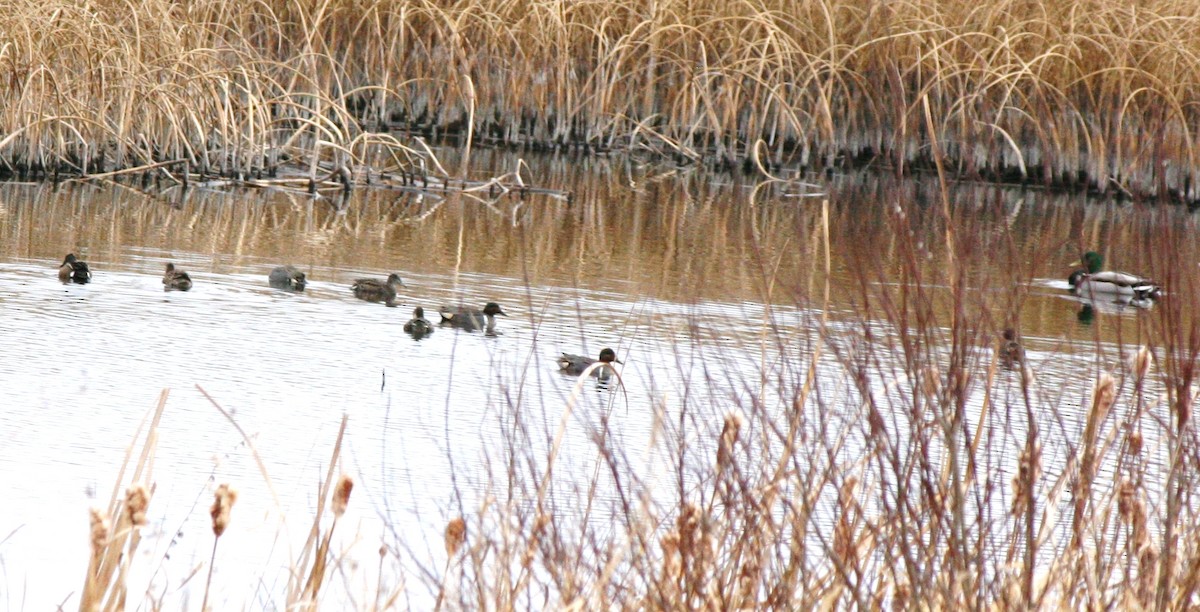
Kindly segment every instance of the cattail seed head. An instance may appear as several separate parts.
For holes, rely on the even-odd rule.
[[[1128,450],[1129,454],[1136,457],[1140,455],[1143,448],[1143,438],[1141,432],[1135,431],[1128,436]]]
[[[1110,375],[1104,372],[1100,377],[1096,384],[1093,394],[1092,414],[1091,416],[1097,423],[1103,420],[1107,415],[1115,400],[1116,388],[1114,378]]]
[[[227,527],[230,519],[230,514],[232,506],[237,500],[237,491],[231,487],[226,483],[221,483],[215,492],[214,497],[214,501],[210,509],[210,515],[212,519],[212,526],[214,534],[219,537],[223,534]]]
[[[679,537],[679,550],[684,557],[690,557],[697,552],[697,534],[701,525],[701,509],[693,503],[689,502],[684,504],[679,515],[676,520],[676,532]]]
[[[92,549],[94,556],[103,551],[107,543],[110,526],[108,518],[98,509],[93,507],[89,509],[90,535]]]
[[[332,507],[335,517],[340,517],[345,513],[350,495],[354,484],[352,478],[346,475],[341,475],[337,483],[334,493]]]
[[[1136,497],[1136,488],[1132,481],[1128,478],[1123,478],[1118,489],[1118,511],[1121,518],[1128,523],[1132,522],[1134,512]]]
[[[1152,354],[1148,347],[1142,345],[1133,356],[1130,366],[1133,374],[1139,380],[1143,380],[1148,374],[1152,359]]]
[[[725,417],[719,444],[717,458],[718,471],[722,471],[732,462],[733,448],[739,436],[740,430],[744,426],[745,418],[740,411],[735,410],[728,413]]]
[[[143,526],[147,524],[146,511],[148,506],[150,495],[145,486],[139,484],[132,487],[127,490],[126,499],[126,508],[131,524],[137,526]]]
[[[450,557],[454,557],[465,542],[467,535],[466,525],[465,521],[462,517],[458,517],[449,521],[446,527],[444,537],[444,541],[447,554]]]

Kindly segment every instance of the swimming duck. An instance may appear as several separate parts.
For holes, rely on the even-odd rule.
[[[274,268],[269,275],[269,283],[271,287],[299,292],[304,290],[306,285],[306,275],[292,265],[283,265]]]
[[[59,268],[58,273],[59,280],[63,282],[74,282],[80,284],[87,284],[91,279],[91,273],[87,263],[78,260],[73,253],[69,253],[65,257],[63,262]]]
[[[177,269],[173,263],[167,263],[165,267],[165,271],[163,279],[164,290],[173,290],[188,291],[192,286],[192,282],[188,273]]]
[[[585,356],[563,353],[557,362],[562,372],[580,376],[589,366],[598,362],[606,364],[617,363],[624,363],[617,359],[614,351],[608,347],[600,350],[599,359],[594,359]],[[610,364],[593,370],[590,375],[606,378],[613,374]]]
[[[1006,328],[1003,332],[1003,342],[1000,349],[999,358],[1001,365],[1007,369],[1017,369],[1024,361],[1024,350],[1016,339],[1015,331],[1011,328]]]
[[[388,276],[387,280],[382,282],[374,279],[356,279],[351,288],[356,298],[372,302],[383,302],[390,307],[396,306],[395,300],[398,290],[404,286],[399,274],[393,273]]]
[[[486,333],[490,334],[494,333],[496,315],[508,316],[496,302],[488,302],[482,310],[468,307],[457,307],[443,306],[439,311],[442,324],[449,325],[468,331],[475,331],[481,328],[485,328]]]
[[[432,325],[424,316],[423,308],[418,306],[413,310],[413,318],[403,326],[403,330],[411,335],[415,338],[423,337],[430,334],[434,331]]]
[[[1068,280],[1073,292],[1084,297],[1092,297],[1097,294],[1105,294],[1130,297],[1141,300],[1157,299],[1162,289],[1150,279],[1127,273],[1112,271],[1102,271],[1103,258],[1098,252],[1090,251],[1083,255],[1081,261],[1074,264],[1087,266],[1085,270],[1076,270],[1069,276]]]

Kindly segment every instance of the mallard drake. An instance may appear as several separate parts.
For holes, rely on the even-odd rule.
[[[91,273],[87,263],[78,260],[73,253],[69,253],[65,257],[58,271],[58,276],[59,280],[65,283],[70,282],[81,284],[87,284],[91,279]]]
[[[393,273],[388,276],[387,281],[380,281],[373,279],[356,279],[351,288],[356,298],[372,302],[383,302],[390,307],[396,306],[395,300],[398,290],[404,286],[399,274]]]
[[[418,306],[413,311],[413,318],[403,326],[403,330],[416,338],[423,337],[430,334],[434,331],[432,325],[424,316],[423,308]]]
[[[1103,258],[1098,252],[1088,251],[1075,265],[1084,265],[1086,269],[1075,270],[1068,278],[1072,291],[1078,295],[1090,298],[1098,294],[1130,297],[1141,300],[1157,299],[1162,289],[1152,280],[1129,273],[1110,271],[1102,271]]]
[[[274,268],[269,275],[269,285],[274,288],[295,291],[299,292],[304,290],[306,285],[306,275],[298,269],[291,265],[283,265]]]
[[[563,353],[557,362],[562,372],[580,376],[589,366],[598,362],[606,364],[617,363],[624,363],[617,359],[614,351],[609,348],[603,348],[599,354],[599,359],[594,359],[585,356]],[[604,379],[612,375],[612,367],[607,365],[595,369],[591,372],[591,376],[598,376]]]
[[[442,324],[453,326],[468,331],[475,331],[482,328],[489,334],[494,333],[496,315],[508,316],[496,302],[488,302],[482,310],[468,307],[456,307],[444,306],[439,309]]]
[[[189,274],[176,268],[173,263],[167,263],[165,267],[165,272],[163,278],[164,290],[173,290],[188,291],[193,286]]]
[[[1024,361],[1024,351],[1021,345],[1016,339],[1015,331],[1011,328],[1006,328],[1002,334],[1003,341],[1000,348],[999,359],[1002,366],[1007,369],[1014,369],[1019,368]]]

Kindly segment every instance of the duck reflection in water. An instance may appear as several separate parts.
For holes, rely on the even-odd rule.
[[[1098,299],[1074,298],[1079,302],[1080,306],[1076,314],[1077,321],[1081,324],[1087,325],[1093,321],[1098,313],[1106,315],[1120,315],[1132,312],[1146,311],[1152,309],[1156,300],[1147,298],[1140,298],[1129,296],[1106,296]]]

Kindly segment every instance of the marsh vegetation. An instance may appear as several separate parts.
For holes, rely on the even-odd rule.
[[[450,135],[467,148],[480,142],[599,151],[622,150],[690,163],[817,168],[870,163],[900,171],[931,166],[939,148],[955,174],[1190,202],[1197,201],[1196,98],[1200,11],[1191,1],[1155,0],[1134,5],[1112,1],[1049,5],[1025,2],[876,2],[853,0],[814,3],[756,0],[365,2],[258,2],[142,0],[133,4],[28,2],[14,4],[0,19],[0,165],[17,176],[90,176],[139,167],[166,181],[222,177],[247,181],[303,177],[310,186],[360,184],[397,175],[446,178],[415,137]]]

